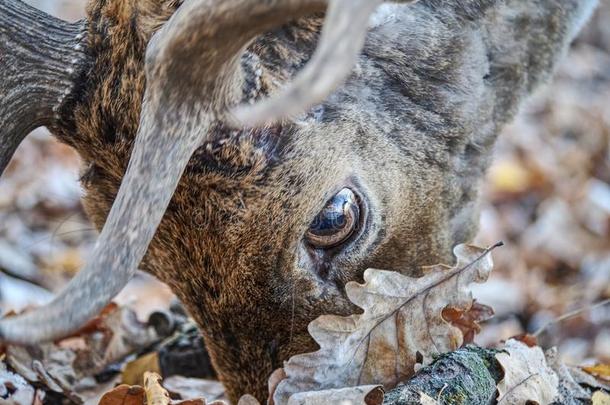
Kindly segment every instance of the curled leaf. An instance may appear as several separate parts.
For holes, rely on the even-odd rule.
[[[594,366],[582,367],[583,371],[598,378],[607,382],[610,382],[610,364],[598,364]]]
[[[462,330],[443,319],[442,312],[448,305],[463,313],[472,308],[473,301],[468,285],[474,282],[483,282],[487,280],[493,266],[489,253],[494,248],[484,249],[471,246],[461,245],[453,250],[458,260],[455,267],[439,265],[428,268],[425,275],[419,278],[409,277],[396,272],[370,269],[365,272],[363,285],[353,282],[346,284],[346,292],[349,299],[364,310],[362,314],[343,317],[330,315],[320,317],[309,324],[309,332],[321,348],[316,352],[294,356],[283,366],[287,377],[279,383],[273,397],[275,404],[285,404],[296,393],[380,383],[389,388],[412,375],[419,356],[426,364],[431,361],[433,355],[454,350],[461,346],[464,340]]]
[[[442,312],[442,316],[444,319],[460,329],[463,335],[463,343],[466,344],[472,343],[476,334],[481,331],[480,323],[492,319],[494,312],[492,308],[486,305],[479,303],[475,300],[470,308],[465,309],[457,307],[451,306],[446,307]]]
[[[559,380],[557,374],[548,366],[544,353],[540,347],[529,347],[524,343],[514,340],[509,340],[505,346],[505,351],[495,355],[504,372],[504,377],[497,385],[499,394],[497,405],[520,405],[531,401],[540,404],[551,404],[558,396]]]
[[[144,375],[144,387],[146,394],[146,403],[149,405],[168,405],[172,402],[169,394],[161,384],[162,377],[156,373],[152,372],[145,372]]]
[[[145,393],[144,389],[139,386],[120,385],[103,395],[98,405],[140,405],[144,403]]]

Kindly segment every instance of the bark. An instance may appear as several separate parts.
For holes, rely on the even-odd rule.
[[[443,404],[492,404],[495,399],[496,385],[501,377],[501,369],[494,357],[497,352],[496,350],[487,350],[471,346],[440,356],[435,362],[419,371],[411,380],[401,384],[385,394],[384,405],[413,405],[420,404],[421,392]]]
[[[383,405],[423,405],[421,399],[422,393],[435,400],[440,405],[483,405],[496,403],[496,385],[503,377],[503,371],[494,356],[500,351],[492,349],[484,349],[473,346],[468,346],[453,352],[439,356],[432,364],[422,369],[410,380],[387,392],[384,398]],[[570,374],[565,366],[551,361],[549,363],[559,376],[560,383],[559,387],[560,397],[551,405],[579,405],[590,404],[590,399],[593,392],[597,388],[589,382],[576,383],[579,379]]]

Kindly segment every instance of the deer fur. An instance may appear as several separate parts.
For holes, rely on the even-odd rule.
[[[140,268],[169,284],[199,325],[215,367],[232,400],[247,392],[265,401],[267,377],[293,354],[316,350],[307,330],[308,323],[321,314],[350,314],[358,310],[347,300],[343,287],[347,281],[360,280],[366,268],[384,268],[416,275],[420,266],[452,261],[451,250],[455,244],[471,241],[477,232],[479,187],[488,166],[495,141],[503,126],[513,118],[523,100],[548,78],[570,42],[593,9],[595,0],[422,0],[414,4],[384,4],[372,19],[366,43],[351,77],[325,101],[295,119],[257,129],[234,130],[220,121],[214,124],[210,137],[192,156]],[[82,68],[82,80],[62,104],[60,118],[50,129],[59,140],[75,148],[83,159],[84,207],[96,227],[102,229],[126,171],[138,128],[146,83],[144,64],[147,44],[181,4],[181,0],[92,0],[87,9],[86,63]],[[248,48],[240,61],[246,78],[242,101],[255,100],[278,91],[310,58],[316,46],[324,16],[315,14],[258,37]],[[346,246],[324,252],[309,248],[302,240],[308,226],[330,197],[346,185],[354,188],[366,207],[366,218],[360,236]]]

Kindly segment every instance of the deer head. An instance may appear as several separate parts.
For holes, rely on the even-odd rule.
[[[486,169],[495,137],[523,100],[546,77],[593,8],[595,0],[445,0],[405,1],[380,5],[383,0],[163,0],[91,0],[86,21],[69,24],[40,13],[17,0],[0,0],[0,140],[0,170],[4,168],[19,143],[32,128],[45,124],[62,141],[74,146],[84,159],[85,206],[94,223],[103,230],[86,266],[50,305],[0,322],[0,335],[3,341],[27,344],[61,337],[88,320],[121,290],[139,266],[169,284],[199,323],[215,366],[232,399],[249,392],[264,400],[267,376],[292,354],[314,349],[306,329],[309,322],[322,313],[349,314],[355,310],[344,295],[345,282],[360,279],[365,269],[374,266],[413,274],[420,266],[450,259],[452,245],[470,240],[476,232],[478,185]]]

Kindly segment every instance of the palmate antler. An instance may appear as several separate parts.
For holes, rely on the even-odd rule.
[[[72,92],[76,78],[86,60],[83,48],[81,44],[85,28],[83,23],[70,24],[47,15],[21,2],[16,1],[0,0],[0,175],[3,173],[17,147],[29,132],[37,127],[52,124],[56,118],[59,109],[67,96]]]
[[[147,49],[146,62],[147,84],[139,128],[128,169],[105,225],[87,264],[52,303],[40,309],[0,321],[0,340],[26,344],[59,338],[76,329],[101,310],[129,281],[144,256],[192,154],[206,139],[214,122],[223,121],[239,125],[255,125],[275,121],[303,111],[320,102],[342,82],[350,72],[363,45],[369,17],[382,0],[186,0],[168,22],[152,39]],[[0,68],[6,71],[21,71],[2,81],[3,92],[11,95],[0,99],[0,141],[0,161],[3,167],[28,131],[53,120],[49,113],[61,105],[61,98],[75,86],[70,64],[83,58],[66,37],[76,38],[79,26],[66,24],[34,11],[17,0],[0,0],[0,31],[3,41]],[[244,50],[254,38],[291,20],[328,9],[319,46],[311,61],[289,86],[274,98],[251,106],[234,108],[242,99],[243,78],[240,63]],[[56,46],[60,52],[38,53],[38,47],[29,45],[45,38],[44,29],[59,36]],[[50,58],[57,61],[57,69],[51,72],[57,85],[46,87],[50,81],[43,67]],[[24,17],[4,26],[17,13]],[[34,91],[42,92],[38,100],[30,100]],[[40,31],[31,29],[40,24]]]

